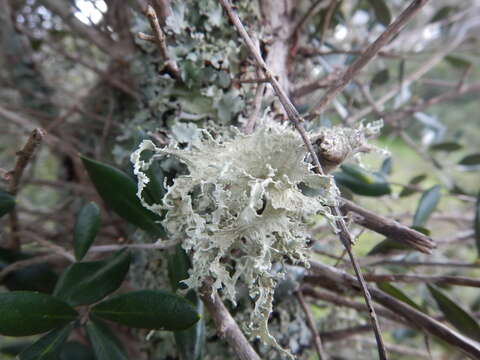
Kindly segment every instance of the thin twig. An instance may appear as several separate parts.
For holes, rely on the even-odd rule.
[[[168,71],[175,79],[181,79],[180,72],[178,66],[174,60],[170,57],[167,46],[166,42],[166,38],[164,33],[160,25],[155,9],[149,5],[147,8],[147,16],[149,20],[151,27],[155,34],[155,41],[159,49],[161,56],[165,63],[165,67]]]
[[[94,246],[89,249],[89,252],[106,252],[120,250],[124,248],[137,249],[146,250],[161,249],[165,249],[173,247],[179,243],[179,242],[175,240],[171,241],[165,240],[159,240],[154,243],[150,244],[126,244],[122,245],[118,244],[104,245]]]
[[[241,360],[261,360],[259,356],[252,347],[227,309],[220,298],[217,294],[213,295],[213,291],[210,281],[205,281],[203,287],[200,291],[199,294],[207,310],[215,323],[218,334],[221,338],[226,340],[232,348],[236,356]]]
[[[307,323],[313,336],[313,340],[314,344],[319,360],[325,360],[329,358],[325,351],[323,347],[321,339],[318,332],[310,310],[303,297],[301,290],[294,293],[295,294],[306,316]]]
[[[27,165],[32,158],[38,145],[41,143],[45,135],[45,131],[40,128],[35,128],[32,132],[25,145],[17,154],[18,156],[14,169],[7,175],[10,181],[8,190],[14,197],[17,193],[21,177]],[[18,234],[19,228],[18,214],[15,208],[9,213],[10,227],[11,235],[9,243],[7,244],[7,248],[19,250],[21,246],[20,238]]]
[[[330,26],[331,20],[335,9],[337,5],[337,0],[331,0],[326,12],[325,17],[323,20],[323,25],[321,30],[320,39],[320,43],[318,47],[320,50],[325,42],[325,35],[327,31]]]
[[[308,118],[312,118],[322,114],[336,96],[359,72],[363,68],[374,58],[383,46],[387,44],[418,11],[426,4],[428,0],[414,0],[386,29],[371,45],[367,47],[363,53],[345,70],[340,78],[328,89],[324,95],[313,107],[312,112]]]
[[[480,279],[466,277],[456,276],[436,275],[438,276],[430,275],[416,275],[394,274],[366,274],[364,279],[368,282],[398,282],[413,283],[422,282],[453,285],[473,287],[480,287]]]
[[[262,70],[272,86],[290,121],[292,122],[302,138],[312,158],[316,170],[319,174],[324,175],[323,170],[317,155],[307,134],[301,123],[303,120],[272,72],[267,66],[260,53],[255,46],[238,16],[233,10],[228,0],[219,0],[250,52],[256,60],[257,64]],[[378,346],[379,358],[382,360],[387,359],[387,357],[377,317],[371,301],[371,298],[361,272],[357,261],[351,249],[353,241],[338,207],[334,206],[331,209],[332,215],[337,219],[336,224],[339,229],[339,236],[347,251],[357,277],[362,287],[363,293],[366,303],[369,308],[369,314]]]
[[[44,239],[35,233],[31,231],[27,231],[25,230],[21,232],[20,231],[20,235],[28,237],[34,241],[54,251],[55,253],[60,255],[72,262],[75,262],[75,257],[69,252],[62,247],[49,241]]]

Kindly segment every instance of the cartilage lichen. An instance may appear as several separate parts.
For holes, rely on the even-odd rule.
[[[235,303],[236,299],[236,284],[240,281],[248,286],[250,296],[255,302],[248,328],[251,335],[260,337],[264,342],[278,347],[277,341],[268,333],[268,318],[272,310],[272,302],[275,285],[284,273],[273,270],[273,264],[299,263],[308,266],[308,221],[313,215],[323,214],[333,223],[329,207],[337,204],[338,192],[331,176],[314,174],[306,148],[300,136],[290,127],[266,120],[252,135],[245,135],[233,129],[215,137],[208,130],[199,131],[187,148],[181,149],[174,140],[168,146],[160,148],[148,140],[144,141],[131,157],[138,180],[138,195],[144,206],[157,213],[166,213],[163,224],[172,239],[181,241],[183,247],[191,256],[193,265],[188,278],[185,282],[189,288],[199,289],[205,279],[214,278],[213,291],[222,290],[223,296]],[[149,181],[146,173],[152,162],[164,157],[174,157],[188,167],[188,174],[177,177],[167,191],[161,204],[149,204],[144,198],[143,190]],[[316,196],[312,197],[305,195],[301,189],[304,185],[315,190]],[[145,161],[142,156],[143,151],[154,152],[153,156]]]

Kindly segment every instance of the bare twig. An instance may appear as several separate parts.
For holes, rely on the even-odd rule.
[[[413,283],[422,282],[453,285],[475,287],[480,287],[480,279],[465,277],[440,275],[436,276],[430,275],[416,275],[394,274],[366,274],[364,279],[368,282],[398,282]]]
[[[303,297],[301,290],[298,290],[295,294],[306,316],[307,322],[313,337],[314,344],[319,360],[325,360],[329,358],[325,351],[323,347],[321,339],[318,332],[310,310]]]
[[[325,42],[325,36],[330,25],[334,11],[337,5],[337,0],[331,0],[326,12],[325,17],[323,20],[323,25],[321,30],[320,39],[320,45],[317,47],[321,48]]]
[[[432,239],[427,236],[396,221],[378,215],[355,204],[347,200],[343,199],[342,210],[353,215],[352,217],[354,222],[371,230],[384,235],[391,239],[405,244],[425,253],[430,254],[435,245]]]
[[[75,262],[75,257],[69,252],[62,247],[48,240],[43,239],[42,237],[31,231],[27,231],[25,230],[20,232],[20,235],[27,237],[38,243],[43,246],[50,249],[55,252],[55,253],[60,255],[72,262]]]
[[[120,244],[104,245],[94,246],[89,249],[89,252],[106,252],[124,249],[125,248],[135,249],[148,250],[154,250],[165,249],[173,247],[179,243],[178,241],[159,240],[154,243],[150,244],[126,244],[122,245]]]
[[[13,195],[17,194],[19,184],[23,173],[27,165],[33,156],[36,149],[43,139],[45,132],[42,128],[35,128],[32,132],[25,145],[17,154],[18,156],[15,167],[8,175],[10,181],[8,190]],[[19,250],[21,246],[20,238],[18,234],[19,228],[18,215],[15,207],[9,214],[11,234],[10,240],[7,247],[11,249]]]
[[[233,10],[228,0],[219,0],[252,55],[274,89],[276,94],[291,122],[292,122],[302,138],[312,158],[315,169],[320,174],[324,174],[321,164],[309,138],[301,123],[303,120],[272,72],[267,66],[238,16]],[[365,281],[364,281],[357,261],[351,249],[353,241],[338,207],[331,207],[332,215],[337,218],[336,223],[339,229],[339,236],[348,253],[351,262],[357,277],[362,287],[363,293],[366,303],[369,308],[369,314],[373,327],[378,346],[379,356],[381,360],[387,359],[387,357],[381,334],[380,328]]]
[[[412,324],[421,328],[431,334],[436,336],[450,344],[461,349],[467,354],[474,359],[480,358],[480,344],[471,339],[464,336],[442,324],[438,321],[385,293],[375,288],[369,288],[371,294],[374,300],[407,320],[408,324]],[[350,290],[359,291],[361,286],[354,277],[344,272],[330,266],[313,261],[311,261],[312,271],[315,275],[323,279],[324,284],[333,284],[338,287],[343,286]]]
[[[205,281],[203,287],[200,291],[200,297],[204,303],[207,310],[213,319],[219,336],[227,341],[234,351],[237,357],[241,360],[260,360],[260,358],[247,340],[218,295],[213,295],[211,284],[209,281]]]
[[[155,40],[159,49],[161,56],[165,63],[165,67],[170,74],[176,79],[181,79],[180,72],[178,66],[174,60],[170,57],[167,46],[166,42],[166,38],[164,33],[161,27],[155,10],[152,6],[147,6],[147,16],[149,20],[151,27],[155,34]]]
[[[373,59],[384,45],[388,43],[417,12],[426,4],[428,0],[414,0],[386,29],[351,65],[347,68],[339,79],[328,89],[324,95],[313,107],[310,118],[315,117],[323,113],[327,107],[336,96],[358,73],[362,69]]]

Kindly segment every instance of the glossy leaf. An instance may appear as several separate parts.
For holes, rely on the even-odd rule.
[[[74,327],[73,322],[63,327],[53,330],[47,334],[42,337],[29,347],[23,351],[19,356],[19,360],[46,360],[57,359],[62,347]]]
[[[155,236],[161,237],[165,236],[164,228],[158,223],[161,219],[152,212],[143,207],[136,194],[137,190],[137,186],[133,180],[121,171],[108,165],[83,157],[82,158],[83,162],[87,170],[90,177],[98,192],[107,205],[113,209],[116,213],[127,221]]]
[[[43,333],[56,327],[64,325],[76,319],[78,314],[73,308],[63,301],[52,296],[35,292],[21,291],[13,292],[0,293],[0,334],[11,336],[25,336]]]
[[[367,255],[370,256],[374,255],[387,254],[394,252],[410,250],[411,251],[412,249],[406,245],[403,244],[397,241],[396,241],[389,239],[385,239],[376,245],[369,251]]]
[[[205,321],[202,317],[195,325],[185,330],[174,332],[175,341],[182,360],[201,360],[203,356],[203,352],[205,344]],[[168,260],[168,273],[173,292],[180,288],[182,289],[186,287],[181,281],[188,278],[188,270],[190,267],[190,262],[188,256],[180,245],[177,245],[174,253],[169,255]],[[203,303],[198,297],[194,291],[190,289],[185,297],[193,303],[199,316],[203,316],[204,311]]]
[[[77,217],[74,229],[74,250],[77,261],[81,260],[87,252],[96,237],[101,221],[99,206],[93,202],[90,202],[82,207]]]
[[[480,164],[480,153],[475,153],[466,156],[460,160],[459,165],[469,166],[478,165]]]
[[[98,317],[136,328],[174,330],[174,331],[187,329],[198,321],[200,317],[191,303],[184,298],[175,294],[161,290],[142,290],[115,296],[96,305],[92,309],[92,314]]]
[[[125,250],[121,250],[107,260],[92,262],[81,262],[70,265],[64,272],[59,280],[54,292],[55,295],[73,306],[91,304],[100,300],[117,289],[120,286],[128,272],[131,260],[131,255],[129,251]]]
[[[389,176],[392,172],[392,159],[391,157],[387,157],[382,163],[380,170],[381,173],[387,176],[388,174]]]
[[[0,189],[0,217],[1,217],[10,212],[15,206],[15,197],[10,194],[2,189]]]
[[[119,341],[108,327],[103,323],[92,318],[86,325],[86,331],[93,348],[97,360],[128,360],[127,356],[121,346]]]
[[[408,184],[409,186],[403,188],[399,195],[399,197],[405,197],[410,195],[416,192],[412,187],[424,181],[427,177],[425,174],[421,174],[421,175],[416,176],[411,179]]]
[[[23,290],[28,291],[36,291],[49,294],[53,292],[55,285],[58,280],[58,276],[51,268],[49,264],[45,263],[40,263],[38,264],[34,264],[11,272],[4,278],[4,283],[7,288],[12,291],[19,291]]]
[[[373,8],[375,13],[376,18],[379,22],[385,26],[389,25],[391,21],[391,13],[389,8],[387,4],[384,0],[368,0],[368,1]]]
[[[436,208],[439,202],[441,197],[440,186],[436,185],[423,193],[419,202],[414,216],[413,225],[415,227],[424,227],[428,219],[432,213]]]
[[[440,310],[445,316],[446,319],[456,328],[461,332],[466,335],[477,341],[480,341],[480,327],[477,321],[465,310],[436,287],[431,285],[427,285],[430,292]]]
[[[421,307],[408,297],[403,291],[391,284],[387,282],[379,282],[381,283],[377,283],[378,288],[390,295],[403,302],[422,312],[424,311]]]
[[[390,187],[383,174],[379,173],[370,173],[356,165],[341,165],[342,172],[334,172],[334,178],[338,185],[342,185],[346,187],[354,193],[366,196],[380,196],[392,193]]]
[[[63,345],[59,356],[59,360],[95,360],[95,357],[90,347],[76,341],[69,341]]]
[[[428,148],[432,151],[440,151],[451,152],[459,150],[463,148],[463,147],[460,143],[449,141],[451,142],[445,142],[437,143],[433,145]]]
[[[472,65],[471,61],[465,59],[457,56],[449,55],[444,58],[447,63],[452,66],[459,69],[465,69],[471,66]]]
[[[390,77],[389,71],[388,69],[384,69],[382,70],[381,70],[374,75],[370,83],[370,86],[373,88],[385,84],[389,81]]]
[[[475,208],[474,229],[475,236],[477,249],[478,256],[480,259],[480,191],[477,196],[477,199]]]

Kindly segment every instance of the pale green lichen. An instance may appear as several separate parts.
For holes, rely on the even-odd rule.
[[[277,342],[268,332],[268,318],[271,312],[275,286],[284,273],[283,267],[288,263],[308,265],[307,242],[309,236],[308,219],[317,214],[322,214],[333,223],[330,206],[337,206],[338,192],[331,176],[314,174],[306,148],[299,134],[287,126],[271,121],[264,121],[252,135],[245,135],[234,129],[218,128],[214,131],[198,130],[196,135],[192,134],[193,128],[189,128],[189,143],[187,148],[180,149],[177,142],[173,141],[166,147],[160,148],[148,140],[144,141],[131,157],[138,180],[138,195],[145,207],[159,214],[166,213],[163,223],[172,240],[179,240],[192,259],[192,267],[189,278],[184,281],[191,289],[199,289],[204,281],[210,278],[214,280],[213,291],[222,290],[224,297],[236,303],[236,285],[239,280],[248,286],[250,296],[255,302],[248,328],[251,335],[260,337],[263,342],[279,348]],[[149,181],[146,172],[153,162],[165,157],[174,157],[188,167],[189,174],[178,176],[168,189],[161,204],[149,204],[144,200],[143,191]],[[306,187],[314,190],[316,196],[307,196],[301,189]],[[278,271],[273,268],[273,264],[281,264],[282,271]],[[144,154],[153,152],[152,156],[146,161]]]

